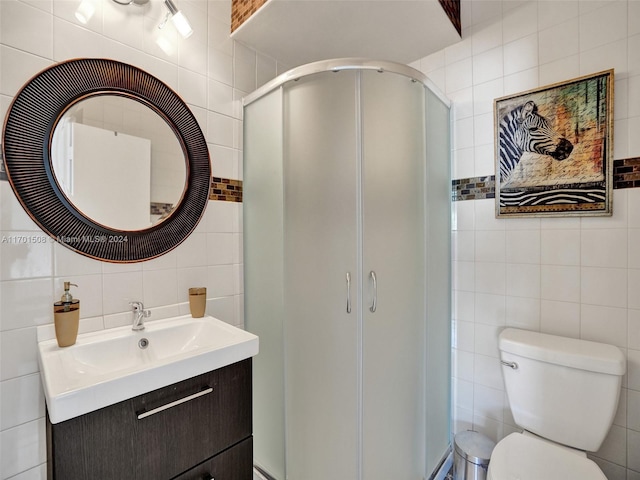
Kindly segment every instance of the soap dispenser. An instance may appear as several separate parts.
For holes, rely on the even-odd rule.
[[[54,321],[56,337],[59,347],[66,347],[75,344],[77,336],[79,323],[80,303],[78,299],[74,299],[70,292],[70,287],[78,285],[67,282],[64,282],[64,292],[60,301],[54,303]]]

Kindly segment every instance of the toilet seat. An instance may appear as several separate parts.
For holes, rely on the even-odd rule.
[[[507,436],[496,445],[491,456],[486,480],[608,480],[595,462],[579,454],[537,438],[519,433],[514,433]]]

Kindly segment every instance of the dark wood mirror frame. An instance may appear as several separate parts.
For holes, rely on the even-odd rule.
[[[87,58],[71,60],[56,64],[44,70],[28,81],[13,100],[5,120],[2,145],[6,171],[10,183],[19,201],[36,224],[55,240],[76,252],[95,259],[118,263],[128,263],[149,260],[170,251],[187,238],[200,221],[209,200],[211,170],[208,150],[204,136],[192,112],[179,96],[159,79],[131,65],[112,60]],[[175,133],[183,147],[186,164],[186,186],[183,197],[167,219],[147,229],[132,231],[113,229],[100,224],[85,216],[71,203],[60,189],[53,173],[49,156],[52,134],[59,118],[69,105],[89,96],[106,94],[125,96],[147,105],[164,118]]]

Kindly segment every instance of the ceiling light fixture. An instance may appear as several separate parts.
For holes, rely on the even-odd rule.
[[[177,31],[181,34],[183,38],[188,38],[193,32],[193,31],[189,22],[185,15],[176,7],[172,0],[163,0],[171,16],[171,19]],[[161,24],[160,28],[162,28],[166,22],[166,21]]]

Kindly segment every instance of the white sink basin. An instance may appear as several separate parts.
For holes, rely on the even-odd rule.
[[[128,326],[79,335],[74,346],[59,348],[55,339],[39,342],[39,363],[50,421],[55,424],[136,396],[225,366],[258,354],[258,337],[212,317],[193,318],[188,315],[168,319],[147,322],[144,330],[135,332]],[[144,338],[148,344],[143,349],[139,344]]]

